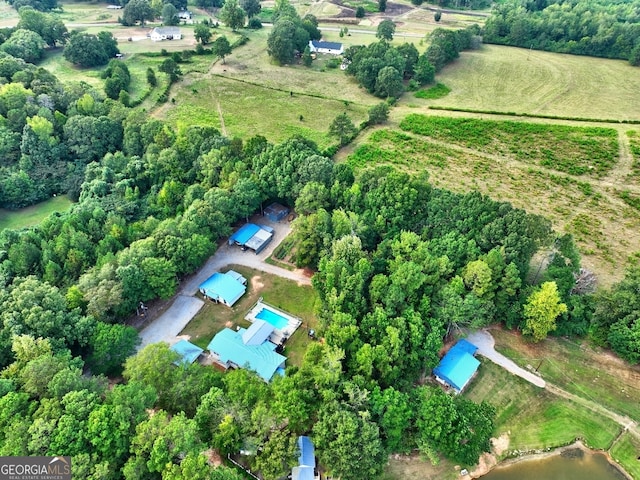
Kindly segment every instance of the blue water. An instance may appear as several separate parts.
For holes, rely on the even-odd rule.
[[[263,308],[256,316],[256,318],[263,320],[269,323],[279,330],[283,330],[289,323],[288,319],[269,309]]]

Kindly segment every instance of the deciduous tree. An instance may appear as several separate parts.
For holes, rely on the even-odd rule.
[[[532,336],[533,340],[537,342],[544,339],[550,331],[556,330],[556,320],[559,315],[567,312],[567,308],[566,304],[562,303],[558,291],[557,286],[555,282],[544,282],[541,287],[530,295],[524,307],[525,324],[522,332]]]

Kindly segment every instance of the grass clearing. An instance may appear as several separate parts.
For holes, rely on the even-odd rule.
[[[555,447],[572,443],[577,438],[582,438],[591,448],[608,449],[620,430],[616,423],[577,404],[557,397],[543,389],[534,386],[522,379],[513,375],[502,368],[481,357],[481,364],[477,376],[464,395],[476,402],[485,400],[496,407],[497,413],[495,437],[506,432],[510,438],[509,450],[531,451]]]
[[[436,99],[441,98],[449,94],[451,89],[442,83],[438,83],[433,86],[426,89],[422,89],[417,91],[414,95],[416,98],[427,99]]]
[[[634,478],[640,478],[640,440],[634,437],[630,433],[625,432],[611,449],[610,453],[613,459],[618,463]]]
[[[410,114],[401,123],[399,128],[441,141],[455,144],[484,153],[501,155],[574,175],[588,175],[602,176],[610,171],[617,161],[619,149],[617,131],[611,128],[589,127],[580,127],[512,121],[495,121],[470,118],[455,118]]]
[[[459,59],[447,66],[437,75],[437,79],[451,88],[453,92],[444,99],[430,101],[436,105],[460,108],[592,118],[613,118],[623,120],[640,120],[640,78],[636,69],[624,61],[554,53],[494,45],[483,45],[480,50],[462,52]]]
[[[261,296],[266,302],[301,318],[304,322],[286,343],[284,355],[288,357],[288,365],[300,365],[308,344],[312,341],[307,334],[308,328],[316,328],[317,319],[314,312],[314,308],[317,295],[311,286],[300,286],[296,282],[243,266],[232,265],[228,267],[240,273],[248,280],[247,292],[232,308],[219,304],[207,301],[200,311],[182,331],[180,335],[187,335],[191,336],[191,341],[202,348],[206,348],[215,334],[227,326],[231,328],[238,326],[246,328],[251,323],[243,318]]]
[[[501,329],[492,329],[491,332],[496,341],[496,349],[511,358],[521,366],[531,365],[538,367],[542,377],[569,392],[602,405],[611,410],[628,416],[636,420],[640,420],[640,405],[637,401],[640,396],[640,367],[630,365],[604,350],[592,348],[587,342],[578,342],[562,338],[549,338],[538,344],[529,343],[516,333]]]
[[[73,203],[67,196],[57,196],[40,203],[14,211],[4,209],[0,209],[0,231],[6,228],[11,229],[19,229],[38,224],[52,213],[65,211],[70,208]]]

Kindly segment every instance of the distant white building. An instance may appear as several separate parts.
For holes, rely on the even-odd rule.
[[[157,27],[153,29],[150,35],[151,40],[155,41],[170,40],[179,40],[183,37],[179,28],[174,26],[169,26],[167,27]]]
[[[311,52],[319,53],[323,53],[337,55],[341,55],[344,51],[343,44],[336,42],[331,42],[311,40],[309,43],[309,47]]]

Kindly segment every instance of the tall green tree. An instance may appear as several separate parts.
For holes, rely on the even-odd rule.
[[[212,46],[212,50],[214,54],[221,58],[223,65],[225,62],[225,57],[230,54],[232,50],[229,42],[225,36],[221,36],[216,39]]]
[[[532,336],[533,340],[537,342],[544,339],[550,331],[556,330],[556,320],[559,315],[567,312],[567,308],[566,304],[562,303],[558,291],[557,286],[555,282],[545,282],[535,291],[529,296],[524,306],[524,311],[525,323],[523,329],[523,333]]]
[[[148,0],[130,0],[125,6],[123,10],[122,21],[123,25],[127,25],[129,26],[137,24],[139,22],[141,26],[144,26],[146,21],[150,21],[154,19],[155,15],[153,8]]]
[[[201,23],[198,23],[194,28],[194,38],[202,44],[205,45],[212,39],[212,34],[211,30],[209,26]]]
[[[378,24],[376,33],[376,37],[381,40],[389,41],[393,40],[393,35],[394,37],[396,27],[395,23],[391,20],[384,20]],[[379,11],[384,11],[383,9]]]
[[[353,123],[346,113],[342,113],[335,117],[329,127],[329,135],[337,138],[341,147],[347,144],[357,135],[358,131]]]
[[[226,0],[222,8],[219,13],[219,18],[233,31],[243,27],[245,22],[245,12],[238,4],[238,0]]]

